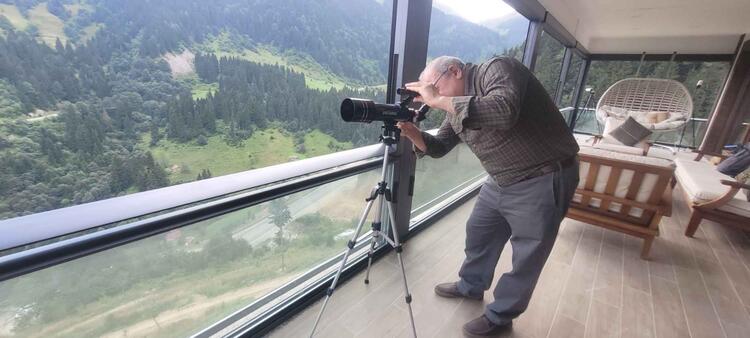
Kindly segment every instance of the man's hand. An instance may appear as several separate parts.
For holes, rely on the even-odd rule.
[[[411,140],[414,145],[422,151],[425,152],[426,150],[426,145],[422,136],[420,129],[410,122],[398,122],[397,127],[401,130],[401,134]]]
[[[437,89],[433,84],[422,82],[414,82],[405,84],[405,88],[419,93],[419,96],[415,97],[415,102],[422,102],[433,108],[440,109],[451,113],[455,113],[451,101],[451,97],[443,96],[439,94]]]

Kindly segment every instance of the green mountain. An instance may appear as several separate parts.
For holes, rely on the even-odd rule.
[[[244,170],[375,142],[379,126],[342,123],[337,110],[343,97],[364,97],[384,101],[392,1],[358,0],[212,0],[4,0],[0,2],[0,169],[0,219],[38,212],[206,177]],[[502,52],[510,43],[498,32],[434,10],[430,55],[451,54],[474,61]],[[260,156],[262,150],[277,149],[277,156]]]

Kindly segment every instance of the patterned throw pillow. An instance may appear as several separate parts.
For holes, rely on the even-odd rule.
[[[628,119],[618,127],[611,131],[609,135],[617,140],[623,144],[629,146],[633,146],[653,133],[631,117],[628,117]]]

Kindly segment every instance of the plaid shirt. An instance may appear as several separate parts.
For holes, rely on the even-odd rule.
[[[415,147],[415,151],[420,158],[426,155],[437,158],[445,155],[461,141],[465,142],[480,161],[484,168],[501,187],[521,181],[544,166],[574,156],[580,150],[562,115],[542,85],[524,65],[510,57],[495,57],[479,65],[467,64],[464,69],[465,79],[465,95],[451,98],[456,114],[448,113],[436,136],[422,132],[427,149],[425,153]]]

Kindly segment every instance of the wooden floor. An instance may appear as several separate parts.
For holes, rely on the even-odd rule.
[[[693,239],[682,235],[689,213],[679,191],[675,191],[675,208],[673,216],[662,220],[661,234],[654,243],[650,261],[639,259],[641,240],[568,219],[564,221],[553,251],[543,272],[527,311],[515,320],[512,336],[531,337],[750,337],[750,235],[705,220]],[[457,272],[464,256],[463,251],[465,222],[475,202],[471,200],[410,240],[404,249],[408,280],[413,296],[413,306],[418,335],[422,337],[461,337],[461,325],[482,314],[484,302],[438,298],[432,291],[436,283],[457,280]],[[374,264],[370,286],[362,284],[363,276],[357,276],[337,289],[323,318],[317,337],[409,337],[408,318],[402,292],[402,283],[393,253]],[[322,302],[317,302],[272,333],[271,337],[306,337]],[[507,245],[500,261],[496,278],[510,268],[511,250]],[[485,303],[491,301],[494,285],[485,295]]]

